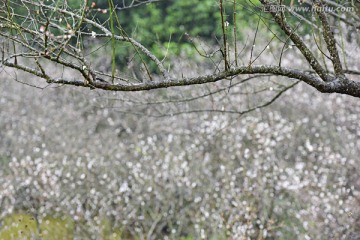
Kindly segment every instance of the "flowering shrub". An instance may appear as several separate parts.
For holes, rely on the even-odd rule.
[[[75,222],[74,237],[100,239],[103,233],[103,221],[110,223],[110,231],[119,233],[124,238],[157,239],[178,239],[187,237],[201,239],[357,239],[360,233],[359,218],[360,183],[358,178],[359,166],[358,158],[360,146],[358,113],[360,108],[358,101],[339,95],[319,95],[301,84],[286,93],[281,100],[263,110],[258,110],[245,115],[204,112],[165,116],[169,110],[195,108],[197,103],[191,102],[184,106],[178,104],[148,105],[125,100],[138,99],[135,94],[126,99],[124,95],[81,91],[76,89],[54,88],[41,91],[5,79],[1,86],[0,135],[1,139],[0,154],[2,165],[0,172],[0,197],[2,218],[18,212],[24,212],[33,216],[40,222],[48,216],[69,217]],[[234,86],[221,103],[242,104],[243,97]],[[141,99],[150,99],[157,95],[175,96],[179,92],[175,89],[165,93],[160,91],[143,94]],[[217,98],[222,96],[214,96],[215,100],[202,107],[218,104]],[[158,112],[165,117],[147,117]],[[194,90],[189,89],[182,94],[192,95]],[[143,111],[143,116],[139,115],[134,110]],[[10,77],[3,74],[2,79]]]

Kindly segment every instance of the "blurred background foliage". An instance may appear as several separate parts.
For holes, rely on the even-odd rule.
[[[300,83],[272,105],[246,115],[220,113],[213,109],[239,110],[246,109],[268,97],[276,84],[286,84],[289,80],[278,78],[259,78],[249,84],[235,85],[229,90],[227,81],[211,84],[135,93],[116,93],[52,86],[42,90],[15,82],[11,71],[5,70],[1,72],[0,97],[0,159],[0,239],[32,239],[28,236],[46,239],[165,239],[184,240],[207,239],[219,240],[232,239],[347,239],[360,237],[359,210],[360,182],[359,178],[360,120],[360,103],[355,98],[339,95],[321,94]],[[185,65],[184,61],[178,61],[179,70],[195,75],[204,68],[190,61]],[[26,74],[16,73],[19,80],[29,78]],[[290,64],[297,60],[286,54]],[[257,88],[270,90],[255,94]],[[36,79],[31,79],[29,83],[36,84]],[[234,84],[242,79],[234,79]]]
[[[117,15],[121,26],[117,26],[116,34],[125,34],[137,40],[146,47],[160,59],[163,59],[170,56],[178,56],[182,53],[188,56],[193,56],[197,53],[193,45],[193,41],[203,43],[208,46],[221,45],[221,20],[218,2],[211,0],[164,0],[142,5],[132,8],[127,8],[117,11]],[[259,4],[257,0],[253,4],[246,1],[237,1],[236,7],[237,17],[237,41],[244,40],[243,30],[252,26],[258,21],[257,13],[253,8]],[[108,9],[108,1],[105,0],[101,1],[94,1],[92,14],[99,22],[108,24],[108,14],[103,14],[97,9]],[[226,20],[229,24],[228,29],[228,38],[233,41],[233,5],[232,1],[225,1],[225,16]],[[124,59],[124,56],[129,56],[134,50],[130,48],[116,48],[117,62],[121,65],[130,59]],[[119,1],[114,1],[114,5],[120,8],[127,6],[128,1]],[[72,0],[68,3],[74,7],[79,6],[82,1],[78,0]],[[146,62],[151,65],[152,63]]]
[[[147,4],[143,4],[133,8],[123,8],[133,1],[126,1],[116,0],[113,5],[121,9],[117,11],[120,26],[116,25],[116,33],[122,35],[130,36],[145,46],[160,59],[166,63],[172,61],[171,57],[175,57],[183,54],[189,57],[193,57],[198,54],[197,50],[194,48],[194,44],[201,49],[211,46],[222,46],[222,38],[221,19],[218,2],[213,0],[162,0]],[[270,37],[274,32],[280,37],[286,37],[277,25],[265,24],[260,18],[268,15],[260,10],[262,6],[258,0],[248,1],[237,1],[234,8],[234,1],[224,1],[224,17],[228,25],[226,32],[228,40],[232,45],[234,41],[241,42],[249,41],[249,36],[246,30],[250,28],[253,32],[259,22],[259,31],[267,32]],[[108,0],[89,2],[90,14],[101,23],[109,24],[109,16],[107,11],[105,15],[100,9],[109,9]],[[124,47],[116,46],[116,60],[121,67],[133,59],[123,57],[125,56],[134,56],[134,49],[130,47]],[[313,29],[307,24],[299,24],[299,19],[289,18],[289,22],[301,35],[310,34]],[[82,1],[78,0],[71,0],[68,4],[74,8],[81,5]],[[286,0],[282,3],[287,6],[293,4],[297,6],[300,4],[296,1]],[[299,15],[303,15],[306,19],[311,19],[311,13],[307,12],[300,12]],[[236,39],[234,39],[234,10],[236,13]],[[152,70],[156,69],[152,62],[145,60],[150,66]]]

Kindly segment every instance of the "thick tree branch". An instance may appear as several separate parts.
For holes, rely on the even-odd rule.
[[[288,25],[286,21],[279,12],[271,12],[272,15],[275,21],[278,25],[284,32],[286,35],[290,37],[290,38],[306,59],[310,65],[321,78],[325,81],[329,81],[333,80],[333,78],[327,74],[326,70],[324,69],[315,57],[311,51],[306,45],[299,35]],[[268,0],[260,0],[260,1],[265,7],[269,7],[274,4],[274,3]]]
[[[323,36],[325,41],[327,45],[327,48],[330,54],[334,69],[336,75],[338,76],[343,75],[342,68],[342,66],[336,45],[336,42],[334,34],[330,26],[326,15],[324,12],[323,8],[324,6],[321,1],[317,0],[315,3],[314,7],[317,14],[322,24],[323,28]]]
[[[302,81],[312,86],[321,92],[328,93],[338,93],[350,95],[356,97],[360,97],[360,82],[352,81],[345,78],[338,78],[330,82],[326,82],[308,72],[283,67],[275,66],[253,65],[255,66],[242,66],[235,68],[216,74],[207,75],[191,78],[185,78],[165,80],[160,80],[135,84],[112,84],[102,81],[95,81],[90,84],[88,82],[79,80],[72,80],[60,78],[55,79],[53,78],[49,79],[49,76],[45,75],[41,72],[21,65],[8,62],[4,62],[4,65],[16,68],[40,77],[46,79],[47,83],[70,85],[82,87],[89,87],[93,89],[100,89],[108,91],[142,91],[163,88],[194,85],[215,82],[240,75],[249,74],[271,74],[275,76],[282,76]]]

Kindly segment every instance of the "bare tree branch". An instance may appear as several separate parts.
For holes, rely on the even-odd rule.
[[[360,98],[360,85],[358,81],[348,79],[345,74],[359,75],[358,70],[354,67],[350,70],[343,67],[339,54],[339,49],[334,28],[330,23],[330,19],[334,13],[328,13],[319,9],[326,3],[338,7],[343,5],[329,1],[316,0],[313,6],[322,25],[316,28],[321,31],[330,56],[326,56],[320,46],[315,52],[299,33],[300,23],[293,28],[282,11],[271,12],[271,15],[258,14],[259,18],[257,29],[253,42],[259,37],[259,24],[262,23],[274,34],[260,50],[249,65],[240,66],[240,62],[246,63],[246,54],[242,56],[234,55],[234,61],[237,67],[231,67],[229,60],[232,55],[230,48],[237,44],[230,44],[229,31],[225,31],[228,24],[224,14],[226,1],[221,3],[220,10],[222,16],[221,21],[224,52],[221,60],[225,61],[225,68],[217,68],[212,74],[195,76],[188,78],[181,76],[171,75],[156,55],[138,41],[124,34],[116,34],[108,28],[106,23],[101,23],[89,16],[86,4],[78,11],[72,10],[65,4],[59,6],[36,1],[22,0],[19,4],[27,9],[28,13],[21,15],[8,5],[4,5],[0,13],[1,26],[0,35],[9,43],[13,45],[12,49],[4,43],[2,49],[2,65],[18,69],[44,79],[51,84],[70,85],[110,91],[142,91],[154,89],[210,83],[222,80],[229,80],[240,75],[255,75],[269,74],[275,76],[282,76],[304,82],[322,92],[346,94]],[[135,56],[141,54],[153,62],[161,75],[156,80],[143,82],[139,79],[132,80],[125,73],[117,74],[98,69],[92,65],[90,58],[92,54],[107,44],[112,38],[119,43],[129,43],[131,47],[136,49]],[[300,51],[300,55],[314,71],[309,71],[307,67],[295,66],[282,66],[284,54],[289,41],[289,47],[294,47]],[[55,63],[77,72],[83,79],[53,76],[46,67],[44,61]],[[267,63],[262,64],[265,53],[275,39],[284,44],[279,54],[279,66],[272,65]],[[84,39],[91,43],[106,42],[93,50],[83,49]],[[275,23],[286,36],[285,40],[271,30],[269,23]],[[312,26],[316,25],[297,13],[289,12],[290,16]],[[273,6],[282,7],[277,3],[267,0],[261,0],[262,5],[267,8]],[[219,58],[217,54],[207,55],[216,67]],[[328,71],[325,56],[329,58],[334,68],[334,72]],[[128,7],[140,5],[146,1],[132,1]],[[253,43],[251,47],[250,60],[257,51]],[[32,9],[39,9],[39,17],[35,17]],[[356,18],[355,14],[351,13],[340,17],[347,17]],[[318,61],[319,56],[323,58],[323,65]],[[62,18],[66,19],[67,25],[61,22]],[[109,78],[115,79],[114,83],[110,83]],[[46,14],[57,17],[50,19]],[[255,60],[261,64],[252,65]],[[259,11],[258,7],[254,5],[254,10]],[[197,50],[196,42],[191,41]],[[231,5],[235,9],[236,1]],[[282,10],[289,11],[290,7]],[[84,23],[87,27],[82,27]],[[317,40],[314,45],[318,45]]]

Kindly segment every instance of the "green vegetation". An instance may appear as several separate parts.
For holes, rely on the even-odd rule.
[[[72,239],[74,230],[74,222],[69,218],[61,218],[47,217],[43,219],[41,223],[38,224],[35,217],[28,214],[17,213],[19,214],[13,214],[8,216],[3,220],[1,229],[0,230],[0,239],[31,239],[35,237],[42,237],[42,239],[51,240]]]
[[[119,23],[115,23],[116,27],[115,32],[118,34],[129,36],[135,39],[146,47],[160,59],[164,59],[170,55],[178,55],[182,53],[189,55],[197,54],[192,42],[194,40],[200,41],[210,45],[221,45],[221,30],[220,13],[218,3],[212,0],[186,0],[178,1],[171,0],[167,1],[161,1],[150,4],[146,4],[133,8],[118,11]],[[258,16],[252,12],[247,10],[255,6],[248,3],[239,2],[236,7],[237,13],[237,39],[240,40],[245,37],[240,33],[242,29],[247,28],[252,24],[256,24]],[[134,59],[124,59],[124,56],[132,56],[129,53],[135,54],[132,46],[127,44],[127,48],[123,44],[116,43],[115,53],[117,65],[121,65]],[[106,24],[112,24],[109,20],[109,14],[104,14],[95,9],[109,9],[108,1],[97,1],[93,12],[95,18]],[[229,23],[228,30],[228,39],[233,40],[233,4],[230,0],[225,7],[225,20]],[[114,6],[121,6],[120,1],[114,1]],[[76,5],[77,0],[73,0],[71,5]],[[151,69],[151,63],[145,62],[150,65]]]
[[[3,219],[2,224],[0,230],[0,239],[14,240],[25,239],[33,239],[39,237],[44,240],[66,240],[74,238],[74,233],[76,225],[72,218],[68,217],[51,217],[49,216],[42,219],[41,223],[37,223],[37,221],[35,217],[29,214],[21,213],[17,213],[8,216]],[[106,240],[113,240],[118,239],[122,234],[120,229],[112,229],[108,220],[102,220],[100,225],[102,237],[101,235],[101,239]]]

